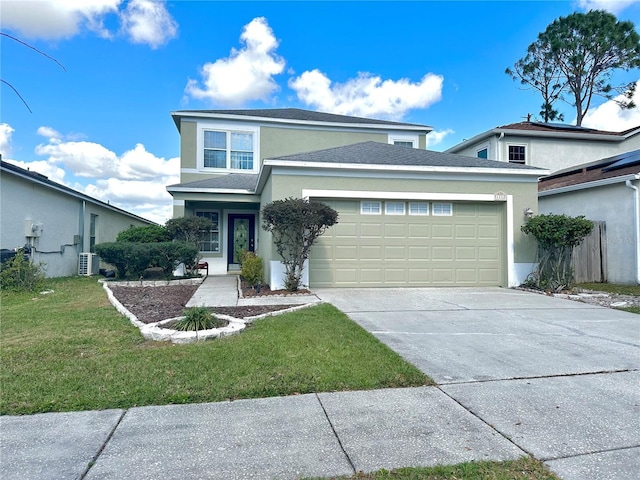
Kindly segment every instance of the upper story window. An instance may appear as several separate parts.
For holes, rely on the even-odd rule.
[[[238,170],[254,170],[254,132],[211,130],[204,130],[203,134],[204,140],[203,164],[205,168],[227,169]]]
[[[419,139],[418,135],[414,135],[398,133],[399,134],[388,134],[388,143],[394,145],[398,146],[402,146],[412,148],[418,148],[419,143]]]
[[[477,158],[486,159],[488,159],[488,148],[486,147],[482,149],[477,151]]]
[[[523,164],[525,163],[526,155],[526,147],[522,145],[508,145],[508,159],[510,163],[514,163]]]

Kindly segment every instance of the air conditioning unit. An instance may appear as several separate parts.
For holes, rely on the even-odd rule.
[[[79,259],[79,263],[78,274],[86,276],[97,275],[99,272],[99,259],[97,254],[88,252],[86,253],[80,253]]]

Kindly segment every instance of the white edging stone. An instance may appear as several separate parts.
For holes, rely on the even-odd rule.
[[[111,285],[131,287],[148,286],[166,286],[171,284],[166,281],[154,282],[107,282],[102,279],[98,281],[102,283],[108,297],[109,301],[113,304],[117,311],[128,318],[132,324],[140,329],[141,333],[145,339],[159,341],[170,341],[177,344],[193,343],[198,341],[233,335],[238,333],[246,327],[246,323],[242,320],[231,317],[220,315],[216,315],[221,318],[230,322],[226,327],[197,331],[186,331],[186,332],[163,328],[158,327],[160,325],[174,321],[181,317],[170,319],[148,324],[139,321],[137,317],[119,302],[109,287]],[[179,284],[200,284],[204,279],[190,279],[188,280],[179,280],[173,282],[184,282]]]

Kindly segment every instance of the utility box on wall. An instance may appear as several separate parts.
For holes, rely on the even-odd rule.
[[[29,219],[25,219],[25,230],[24,235],[29,238],[36,237],[40,237],[43,229],[43,225],[39,223],[36,223]]]

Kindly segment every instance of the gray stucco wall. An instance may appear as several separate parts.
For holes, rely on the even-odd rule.
[[[607,254],[607,278],[610,283],[617,283],[630,284],[635,283],[636,251],[636,243],[638,239],[638,234],[635,230],[633,196],[633,189],[627,188],[623,182],[615,184],[570,192],[540,197],[539,202],[540,213],[551,214],[565,214],[571,216],[584,215],[587,219],[606,222]],[[635,180],[635,185],[639,186],[639,182]]]
[[[89,251],[89,232],[91,215],[97,215],[96,228],[96,243],[114,241],[118,233],[132,225],[144,225],[152,223],[140,221],[135,217],[126,215],[102,206],[47,187],[8,173],[3,172],[0,184],[0,209],[1,213],[0,248],[10,248],[21,247],[30,242],[34,248],[32,258],[35,263],[43,263],[48,277],[72,276],[78,274],[78,263],[79,253]],[[43,225],[41,235],[31,240],[25,236],[25,223],[27,219],[31,223]],[[80,236],[80,243],[74,244],[74,236]]]

